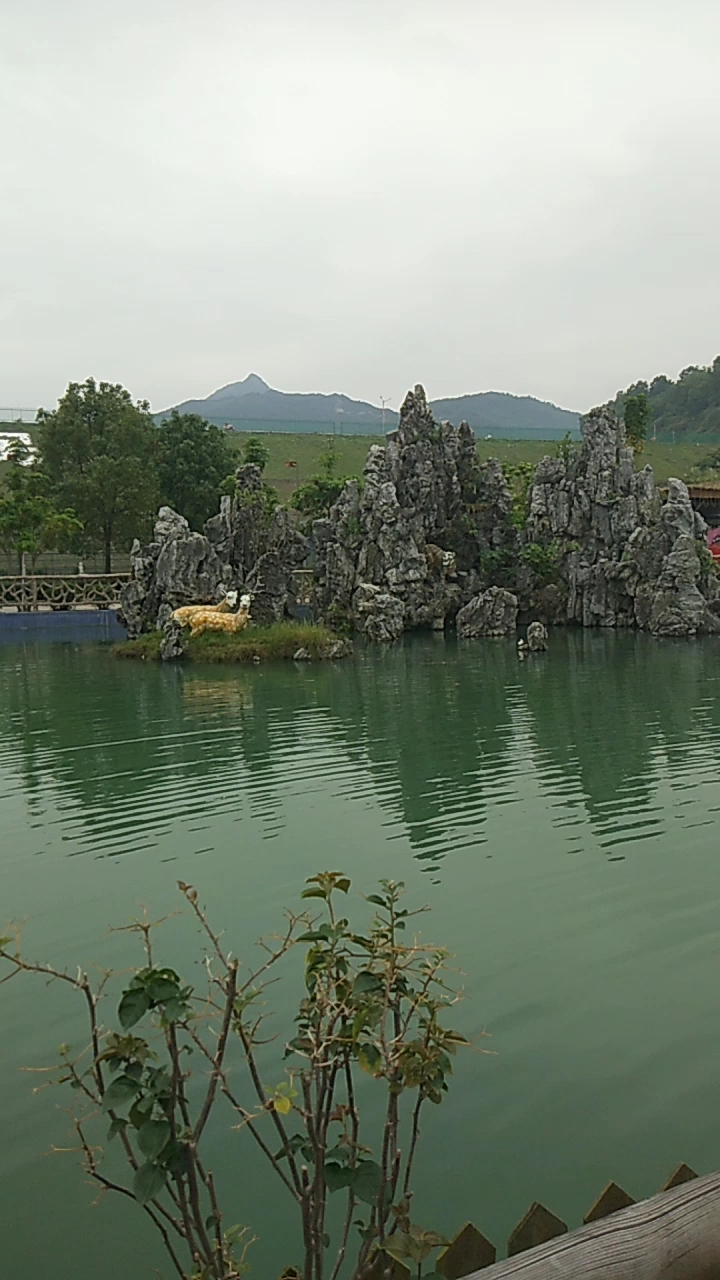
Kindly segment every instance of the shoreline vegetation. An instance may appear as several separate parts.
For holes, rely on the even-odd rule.
[[[193,662],[228,663],[268,662],[285,660],[310,661],[333,660],[351,655],[352,645],[323,625],[303,622],[285,621],[266,626],[250,626],[244,631],[234,634],[208,632],[192,637],[188,635],[184,660]],[[113,646],[113,656],[127,659],[159,661],[163,632],[156,630]]]

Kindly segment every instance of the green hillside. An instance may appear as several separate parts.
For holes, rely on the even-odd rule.
[[[267,481],[277,489],[282,500],[286,502],[295,488],[319,470],[320,455],[327,449],[328,435],[299,433],[288,434],[265,433],[261,438],[270,455],[265,474]],[[670,475],[683,479],[708,452],[699,444],[650,442],[642,456],[636,459],[636,468],[650,463],[658,483],[665,483]],[[549,440],[516,440],[478,440],[478,455],[481,459],[496,458],[502,463],[537,462],[546,454],[555,455],[558,442]],[[360,475],[370,446],[383,443],[383,437],[353,436],[336,437],[339,475]],[[248,433],[233,433],[230,439],[240,454]],[[288,467],[288,461],[296,461],[297,467]]]
[[[619,404],[628,396],[643,393],[647,396],[652,416],[650,435],[655,435],[659,441],[680,441],[682,437],[708,442],[720,442],[720,355],[707,367],[689,366],[681,372],[675,381],[663,375],[654,378],[651,383],[639,381],[617,395]]]

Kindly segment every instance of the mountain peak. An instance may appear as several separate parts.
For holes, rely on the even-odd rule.
[[[244,380],[227,385],[214,392],[207,400],[214,402],[220,400],[230,399],[234,400],[250,394],[265,394],[272,389],[257,373],[251,372]]]

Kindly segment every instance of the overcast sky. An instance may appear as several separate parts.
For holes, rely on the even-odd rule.
[[[157,409],[257,372],[280,390],[334,391],[398,405],[407,387],[422,380],[432,398],[490,389],[536,395],[582,411],[632,380],[711,361],[720,349],[720,2],[714,0],[0,0],[0,235],[0,406],[53,405],[68,381],[93,376],[121,382]]]

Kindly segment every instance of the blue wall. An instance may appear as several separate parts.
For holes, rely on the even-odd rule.
[[[40,611],[34,613],[0,612],[0,643],[16,641],[20,639],[32,639],[56,641],[119,641],[126,638],[126,629],[117,620],[115,609],[108,610]]]

